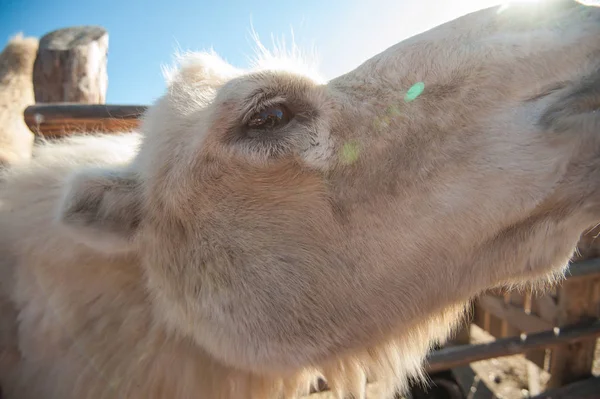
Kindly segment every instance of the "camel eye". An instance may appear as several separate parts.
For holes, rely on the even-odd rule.
[[[267,108],[253,115],[247,123],[247,127],[252,129],[269,130],[284,126],[289,122],[292,116],[290,111],[284,105],[275,105]]]

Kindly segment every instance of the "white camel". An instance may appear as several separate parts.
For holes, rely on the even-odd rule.
[[[379,381],[377,397],[386,398],[422,372],[423,360],[433,342],[444,339],[460,319],[464,303],[489,287],[551,281],[561,276],[582,232],[600,219],[600,9],[568,1],[492,8],[469,14],[399,43],[342,76],[323,84],[296,72],[259,65],[255,70],[239,71],[211,53],[188,56],[170,80],[167,93],[146,112],[139,134],[79,136],[35,147],[31,162],[8,168],[0,188],[0,236],[2,296],[2,386],[8,399],[143,398],[273,398],[302,396],[320,375],[339,397],[364,397],[366,379]]]

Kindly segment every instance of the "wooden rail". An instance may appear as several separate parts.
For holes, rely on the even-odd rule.
[[[593,277],[600,274],[600,258],[593,258],[585,260],[582,261],[574,262],[569,269],[566,274],[566,275],[570,282],[580,278],[588,278]]]
[[[34,134],[48,138],[56,138],[78,133],[91,132],[103,132],[108,133],[129,131],[138,127],[140,119],[147,109],[147,106],[137,105],[115,105],[93,104],[61,103],[38,104],[27,107],[24,113],[24,118],[27,125]]]
[[[428,372],[436,372],[482,360],[524,353],[531,350],[566,345],[600,336],[600,320],[593,319],[589,321],[568,326],[554,330],[540,332],[523,337],[515,337],[499,339],[492,342],[483,344],[454,346],[441,349],[432,353],[428,359]]]

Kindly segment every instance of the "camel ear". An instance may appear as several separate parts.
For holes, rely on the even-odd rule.
[[[213,51],[208,52],[204,52],[176,54],[176,67],[163,67],[163,73],[168,87],[172,89],[182,86],[188,89],[193,88],[217,88],[227,81],[242,74],[242,71],[230,64]]]
[[[75,239],[93,248],[109,253],[126,251],[130,250],[141,219],[141,190],[138,176],[130,171],[97,169],[80,172],[73,175],[66,185],[57,216],[59,223],[67,229]]]

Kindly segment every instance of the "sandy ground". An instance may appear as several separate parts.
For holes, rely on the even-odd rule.
[[[528,367],[534,367],[540,374],[540,384],[539,388],[543,393],[546,384],[549,378],[549,374],[528,361],[523,355],[516,355],[475,362],[470,365],[475,374],[475,380],[468,395],[468,399],[498,398],[499,399],[521,399],[530,397],[528,375]],[[485,331],[477,326],[471,325],[471,343],[481,343],[493,341],[495,339]],[[600,345],[596,344],[595,361],[592,373],[595,375],[600,375]]]

